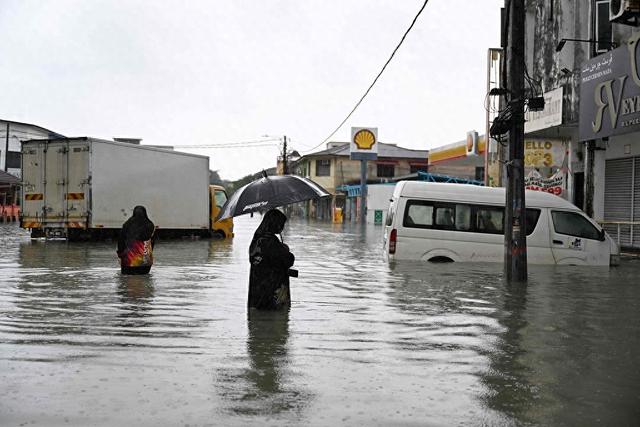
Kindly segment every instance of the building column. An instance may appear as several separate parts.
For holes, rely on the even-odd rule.
[[[600,140],[591,140],[586,143],[585,176],[585,211],[589,216],[597,221],[604,220],[605,182],[606,149],[604,147],[604,141]]]

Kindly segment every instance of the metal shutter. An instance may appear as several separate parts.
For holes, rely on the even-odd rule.
[[[633,196],[633,221],[640,222],[640,157],[634,157],[634,180],[633,189],[634,193]],[[632,237],[632,247],[636,248],[640,248],[640,225],[632,226],[633,230]]]
[[[633,191],[634,184],[633,180],[634,164],[634,158],[624,158],[622,159],[616,159],[606,160],[605,173],[605,196],[604,217],[605,221],[632,221]],[[620,225],[619,245],[623,247],[630,247],[632,242],[631,229],[630,225]],[[605,228],[614,239],[618,240],[618,227],[615,225],[606,225]],[[640,243],[640,240],[633,239],[635,243]]]

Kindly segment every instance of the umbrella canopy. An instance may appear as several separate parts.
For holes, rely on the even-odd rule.
[[[265,176],[250,183],[240,188],[230,197],[221,210],[218,220],[236,216],[256,211],[262,211],[285,205],[322,197],[331,196],[324,188],[309,179],[294,175]]]

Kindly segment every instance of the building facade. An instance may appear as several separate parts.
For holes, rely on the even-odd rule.
[[[361,168],[360,161],[350,159],[350,147],[348,142],[329,142],[325,150],[303,156],[292,164],[293,170],[296,174],[309,178],[321,185],[331,194],[331,198],[314,201],[309,207],[307,214],[312,217],[323,219],[332,218],[336,207],[355,215],[357,206],[352,200],[347,207],[348,194],[339,189],[360,183]],[[378,183],[391,182],[396,178],[428,169],[428,151],[407,149],[393,144],[379,143],[378,160],[367,162],[367,169],[368,183]]]
[[[21,174],[21,142],[32,139],[58,138],[63,136],[57,133],[36,125],[0,119],[0,169],[19,178]]]
[[[525,84],[532,94],[545,96],[545,110],[527,116],[525,138],[547,141],[552,145],[563,146],[566,154],[559,166],[557,160],[548,172],[563,171],[567,198],[603,225],[622,247],[640,249],[640,96],[640,82],[637,65],[637,41],[640,37],[640,29],[631,23],[637,22],[639,13],[633,10],[620,10],[626,3],[607,0],[527,0],[526,5],[526,36],[525,47],[527,76]]]

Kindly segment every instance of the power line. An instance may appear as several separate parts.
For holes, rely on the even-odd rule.
[[[345,118],[336,128],[332,133],[325,138],[322,142],[308,151],[312,151],[326,143],[346,122],[356,110],[365,98],[376,83],[402,44],[426,6],[429,0],[425,0],[420,9],[405,32],[397,46],[396,46],[388,59],[385,63],[382,68],[364,94]]]
[[[189,146],[185,146],[177,145],[173,147],[177,150],[185,148],[190,150],[201,149],[226,149],[228,148],[232,149],[237,148],[243,148],[266,147],[275,147],[279,145],[278,143],[266,143],[262,144],[232,145],[207,145]]]
[[[260,146],[257,144],[266,145],[278,145],[273,142],[270,143],[270,141],[280,141],[280,138],[272,138],[268,139],[245,141],[231,142],[223,143],[205,144],[183,145],[175,146],[182,148],[227,148],[249,146]]]

